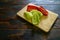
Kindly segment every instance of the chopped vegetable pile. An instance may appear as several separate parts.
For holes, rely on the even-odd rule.
[[[25,13],[24,11],[24,16],[26,19],[32,21],[30,22],[36,25],[39,24],[40,20],[43,15],[46,16],[48,16],[48,12],[41,6],[37,7],[39,6],[32,5],[28,5],[27,7],[27,11]]]

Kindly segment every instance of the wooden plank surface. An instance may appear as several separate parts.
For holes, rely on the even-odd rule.
[[[40,31],[40,33],[39,32],[35,32],[33,33],[33,36],[31,36],[31,31],[30,30],[28,30],[29,32],[27,32],[24,34],[24,36],[16,35],[9,37],[10,40],[20,40],[21,39],[21,40],[60,40],[60,1],[59,0],[49,0],[50,1],[46,0],[45,2],[44,0],[18,0],[18,1],[13,1],[13,2],[10,1],[10,2],[7,1],[7,2],[0,2],[0,14],[1,15],[0,18],[1,19],[0,22],[2,22],[3,24],[0,24],[0,27],[2,27],[0,31],[0,40],[3,40],[4,39],[5,40],[6,39],[7,40],[8,35],[10,35],[11,34],[12,35],[12,34],[17,34],[17,32],[20,33],[18,32],[19,30],[14,29],[15,27],[19,28],[19,27],[15,26],[14,28],[13,25],[17,25],[15,24],[17,22],[17,24],[19,23],[20,24],[23,23],[24,25],[28,26],[28,27],[32,25],[29,24],[29,26],[28,26],[28,23],[25,24],[21,19],[19,21],[21,21],[20,23],[17,21],[16,22],[14,21],[14,23],[13,22],[11,22],[13,20],[9,21],[13,17],[14,20],[16,20],[17,19],[18,20],[18,17],[17,16],[15,16],[17,12],[18,12],[19,10],[22,9],[26,4],[28,4],[28,3],[35,3],[36,5],[41,5],[47,9],[56,13],[59,14],[58,19],[56,21],[51,31],[48,34],[43,33]],[[4,30],[4,29],[7,29],[9,27],[9,28],[13,28],[14,30],[10,30],[10,29],[7,30]],[[9,23],[9,26],[8,26],[8,23]],[[7,22],[9,22],[7,23]],[[2,29],[2,28],[4,28]],[[6,17],[5,16],[6,16]],[[5,18],[4,18],[5,17]],[[10,23],[11,22],[11,23]],[[3,26],[3,27],[2,26]],[[9,32],[9,33],[8,33]],[[31,38],[32,37],[32,38]]]

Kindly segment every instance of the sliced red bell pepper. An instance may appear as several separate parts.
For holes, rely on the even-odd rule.
[[[31,12],[29,11],[33,10],[37,10],[40,11],[43,15],[47,16],[48,14],[49,13],[45,10],[46,9],[41,6],[32,5],[28,5],[27,7],[27,11]]]
[[[31,12],[29,11],[33,10],[37,10],[37,7],[33,5],[28,5],[27,7],[27,11]]]
[[[47,10],[41,6],[36,8],[41,12],[42,12],[43,15],[47,16],[48,14]]]

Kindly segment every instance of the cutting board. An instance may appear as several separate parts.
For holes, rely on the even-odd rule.
[[[48,11],[48,16],[43,16],[41,19],[40,23],[38,25],[35,25],[37,27],[46,32],[49,32],[50,29],[50,30],[54,22],[54,23],[58,16],[58,14],[54,13],[54,12],[47,10]],[[24,17],[24,13],[26,11],[27,8],[27,5],[22,9],[19,12],[17,12],[17,14],[20,17],[24,19],[32,24],[31,22],[25,19],[25,17]],[[34,25],[34,24],[33,24]]]

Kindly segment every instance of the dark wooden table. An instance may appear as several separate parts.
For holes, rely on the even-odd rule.
[[[60,0],[45,0],[47,1],[43,0],[16,0],[12,1],[13,0],[9,1],[3,1],[5,2],[1,1],[0,4],[0,40],[60,40],[60,4]],[[37,5],[42,5],[43,7],[56,13],[59,14],[59,16],[53,26],[50,32],[49,33],[45,33],[41,31],[37,31],[39,30],[36,31],[33,30],[32,32],[31,26],[32,28],[31,24],[28,23],[21,18],[20,18],[15,14],[20,10],[27,4],[30,3],[35,3]]]

